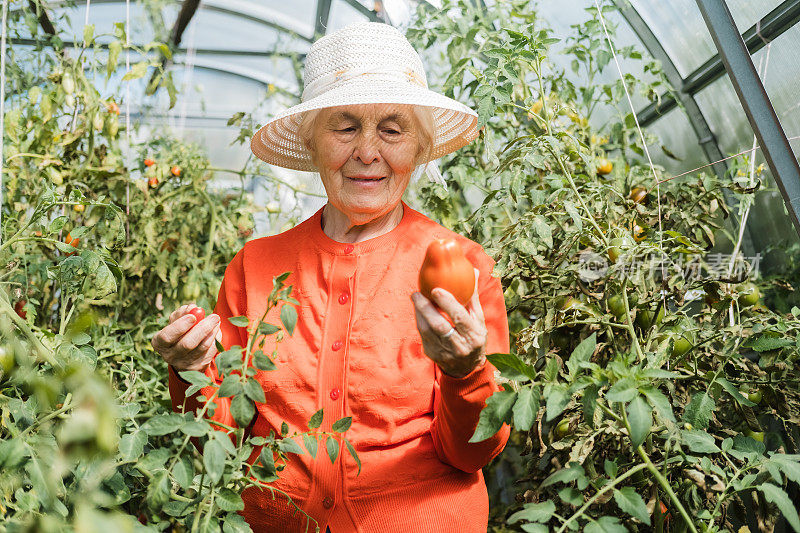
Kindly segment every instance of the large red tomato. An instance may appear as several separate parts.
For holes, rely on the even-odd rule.
[[[461,248],[454,239],[437,239],[428,246],[425,258],[419,273],[419,282],[420,292],[429,299],[433,301],[432,292],[433,288],[437,287],[447,290],[463,305],[467,304],[473,295],[475,282],[475,276],[473,266],[465,256]]]

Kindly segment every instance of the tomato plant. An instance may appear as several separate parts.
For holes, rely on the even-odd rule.
[[[734,189],[741,210],[757,191],[737,186],[732,177],[699,172],[673,179],[662,167],[650,168],[632,113],[625,107],[625,88],[648,100],[665,84],[658,66],[633,47],[616,47],[625,61],[642,61],[645,77],[618,77],[595,6],[587,8],[588,21],[572,26],[570,35],[555,35],[530,2],[497,2],[483,14],[463,1],[450,0],[435,15],[426,10],[408,36],[442,66],[428,82],[478,110],[479,139],[443,161],[449,180],[446,194],[438,185],[421,183],[416,192],[430,216],[483,245],[496,262],[494,272],[503,280],[513,353],[487,355],[499,371],[503,388],[489,399],[472,439],[478,442],[507,423],[514,427],[508,447],[485,476],[516,476],[517,494],[490,484],[490,531],[501,533],[520,526],[530,531],[636,531],[665,525],[653,512],[659,500],[668,506],[673,531],[730,531],[746,524],[755,513],[765,523],[800,520],[789,502],[794,493],[800,396],[796,389],[800,307],[786,306],[782,313],[760,302],[743,284],[752,282],[763,294],[765,283],[742,274],[724,273],[719,280],[709,269],[694,273],[680,267],[722,245],[736,246],[739,232],[727,230],[731,208],[721,192]],[[604,267],[591,277],[584,274],[583,257],[591,257]],[[746,385],[764,392],[759,405],[738,390]],[[644,131],[651,153],[660,143]],[[780,505],[751,507],[751,498]],[[601,120],[593,116],[606,105]],[[701,305],[704,294],[713,305]]]

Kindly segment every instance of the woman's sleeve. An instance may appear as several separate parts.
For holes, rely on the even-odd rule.
[[[226,350],[235,345],[244,347],[247,339],[247,335],[245,330],[230,323],[228,319],[235,316],[242,316],[246,314],[243,263],[243,251],[239,251],[228,266],[222,281],[214,313],[219,315],[223,346]],[[202,407],[203,403],[199,400],[198,396],[202,395],[210,399],[223,380],[219,375],[214,359],[205,370],[205,374],[212,379],[212,385],[204,388],[190,397],[186,397],[186,392],[190,385],[180,377],[173,367],[169,364],[168,377],[168,385],[174,412],[184,412],[184,401],[186,411],[196,411]],[[207,413],[205,417],[231,427],[237,427],[230,412],[230,397],[214,398],[215,406],[214,413],[210,417]]]
[[[495,367],[488,362],[460,379],[443,374],[435,364],[436,375],[434,389],[434,418],[431,431],[435,447],[440,460],[465,472],[478,472],[503,450],[510,433],[509,425],[504,425],[494,436],[481,442],[469,443],[475,429],[486,399],[499,389],[494,378]],[[482,251],[478,258],[470,258],[480,271],[479,280],[479,298],[484,315],[487,331],[486,353],[509,353],[509,334],[506,310],[501,282],[498,278],[490,276],[495,262]]]

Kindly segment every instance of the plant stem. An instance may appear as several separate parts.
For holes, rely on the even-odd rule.
[[[557,533],[563,533],[571,522],[585,514],[586,510],[605,493],[612,489],[618,484],[634,474],[648,467],[646,464],[639,464],[608,483],[591,498],[575,513],[567,520],[562,525],[557,531]]]

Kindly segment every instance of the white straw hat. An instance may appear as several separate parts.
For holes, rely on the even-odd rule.
[[[434,120],[434,137],[430,155],[423,163],[437,159],[468,144],[477,137],[477,114],[466,105],[428,89],[426,77],[420,57],[402,33],[394,27],[383,23],[365,22],[350,25],[331,34],[322,37],[312,44],[305,60],[304,88],[300,103],[279,114],[255,133],[251,140],[251,150],[259,158],[274,165],[304,171],[317,171],[311,160],[311,153],[306,149],[297,133],[305,112],[328,107],[353,104],[378,103],[410,104],[431,107]]]

